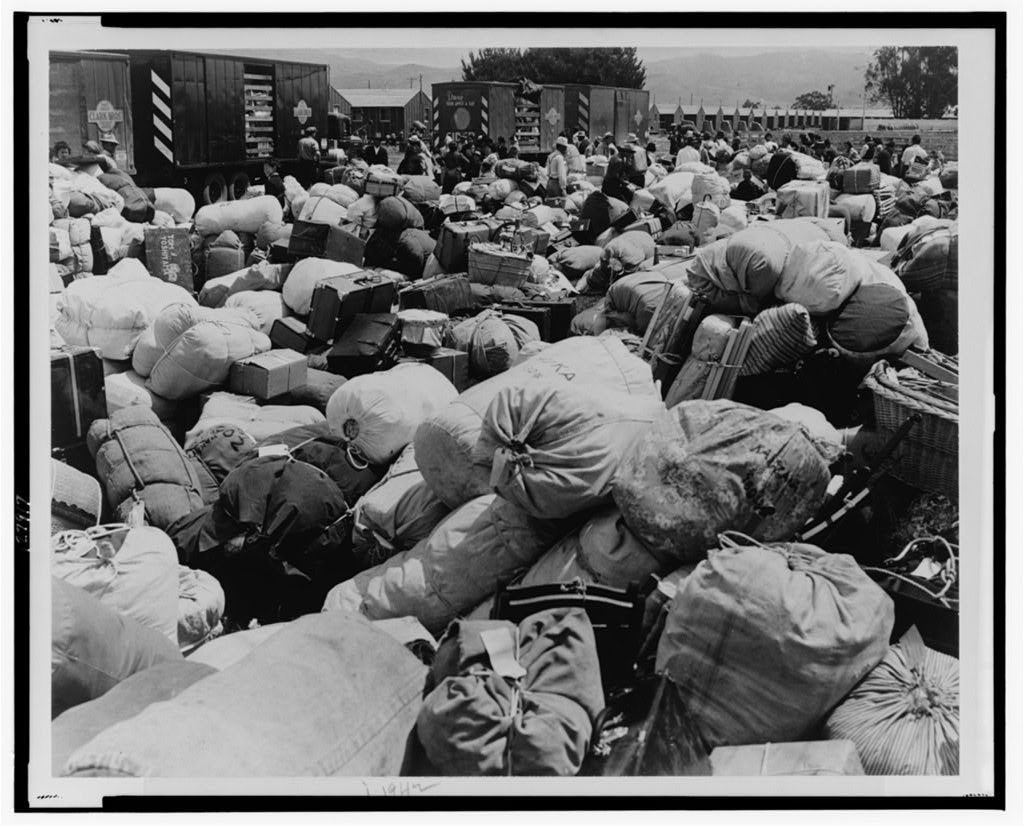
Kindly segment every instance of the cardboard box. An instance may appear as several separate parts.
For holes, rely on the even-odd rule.
[[[288,349],[276,349],[234,362],[230,369],[228,387],[233,392],[244,395],[251,395],[258,399],[265,400],[280,396],[306,383],[307,369],[307,360],[304,354]]]
[[[58,349],[51,349],[51,448],[65,447],[84,440],[92,421],[107,417],[104,369],[98,348],[66,345]]]
[[[840,776],[863,775],[864,771],[854,744],[847,740],[775,743],[734,747],[719,747],[713,750],[710,756],[713,776]]]
[[[146,266],[151,276],[180,286],[192,292],[194,287],[192,255],[188,227],[156,227],[144,229],[144,237]]]

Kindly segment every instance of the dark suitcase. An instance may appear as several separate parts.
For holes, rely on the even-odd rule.
[[[92,275],[103,275],[107,273],[111,265],[103,240],[100,226],[91,226],[90,244],[93,255],[93,262]]]
[[[611,224],[612,228],[619,232],[625,232],[639,221],[639,216],[634,210],[630,208]]]
[[[600,665],[602,684],[606,690],[631,682],[633,667],[641,648],[645,598],[640,595],[639,584],[633,583],[624,589],[584,583],[578,580],[533,586],[513,585],[499,588],[495,595],[491,618],[519,623],[534,613],[559,608],[581,608],[586,611],[594,629]]]
[[[542,328],[540,322],[523,312],[518,313],[534,320],[541,332],[543,341],[554,342],[560,341],[569,336],[571,323],[575,315],[576,300],[572,297],[553,299],[527,299],[523,301],[503,302],[497,307],[500,311],[515,314],[520,310],[543,309],[549,312],[546,328]]]
[[[373,314],[358,314],[339,336],[326,356],[327,370],[350,379],[356,376],[387,369],[395,364],[399,356],[399,335],[400,325],[397,315],[388,313]]]
[[[294,259],[298,259],[310,257],[321,258],[325,257],[328,236],[331,228],[328,224],[300,221],[295,221],[288,243],[288,252]]]
[[[471,241],[491,241],[496,229],[492,222],[479,221],[450,223],[441,225],[434,253],[445,272],[452,273],[466,272],[468,264],[468,252]]]
[[[797,178],[797,169],[795,161],[787,154],[776,152],[771,158],[765,179],[768,186],[773,190],[777,190],[785,184]]]
[[[303,354],[310,354],[320,343],[308,331],[305,323],[298,318],[293,316],[275,319],[270,331],[270,339],[275,348],[290,349]]]
[[[501,303],[494,305],[494,309],[502,313],[521,316],[533,322],[536,326],[540,334],[541,340],[547,342],[551,342],[551,308],[534,306],[523,303]]]
[[[290,239],[282,239],[273,241],[269,247],[268,256],[268,261],[275,264],[286,263],[292,263],[297,259],[289,252]]]
[[[307,328],[314,338],[326,342],[334,340],[358,313],[386,313],[391,309],[396,291],[395,282],[380,275],[365,271],[361,274],[338,276],[322,280],[315,288],[311,300],[311,308]]]
[[[470,385],[469,364],[469,354],[462,351],[443,347],[438,349],[428,356],[418,357],[402,357],[399,362],[411,362],[428,364],[436,369],[448,378],[460,393]]]
[[[51,369],[51,447],[56,448],[69,446],[84,439],[92,422],[107,417],[103,363],[98,348],[83,346],[66,345],[50,351]]]
[[[474,308],[474,299],[468,275],[460,274],[458,275],[445,275],[430,279],[423,279],[400,291],[399,296],[399,309],[431,309],[451,316]]]
[[[330,260],[354,264],[362,267],[366,246],[366,241],[355,234],[339,226],[329,226],[325,246],[324,257]]]
[[[532,246],[533,253],[537,255],[546,256],[549,247],[551,243],[551,237],[549,233],[541,229],[533,227],[520,227],[515,232],[513,236],[513,243],[524,246]]]

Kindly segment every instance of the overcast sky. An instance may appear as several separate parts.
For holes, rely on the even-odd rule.
[[[411,48],[391,49],[376,47],[364,50],[346,48],[342,50],[345,54],[366,51],[366,58],[380,64],[397,65],[412,63],[446,68],[459,65],[460,60],[468,54],[469,49],[457,48]],[[709,53],[725,56],[743,56],[757,54],[792,51],[787,47],[772,47],[767,45],[762,47],[708,47],[668,48],[658,47],[650,48],[640,47],[637,54],[646,62],[668,59],[683,54]],[[831,51],[855,52],[862,51],[864,47],[832,47]]]

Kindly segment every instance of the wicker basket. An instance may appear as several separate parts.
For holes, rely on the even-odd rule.
[[[471,282],[488,286],[499,285],[519,288],[527,282],[533,261],[532,255],[514,252],[492,242],[471,243],[468,255],[468,274]]]
[[[98,525],[101,516],[103,504],[103,494],[98,480],[62,462],[51,460],[51,534],[70,529],[82,529]]]
[[[959,468],[958,457],[958,414],[954,403],[931,399],[927,394],[905,386],[887,362],[881,361],[875,364],[863,381],[872,394],[877,430],[890,437],[905,420],[915,413],[921,413],[921,420],[898,446],[889,473],[897,479],[925,491],[942,493],[954,499],[958,497]]]

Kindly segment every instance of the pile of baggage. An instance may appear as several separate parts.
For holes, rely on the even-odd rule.
[[[543,169],[510,161],[442,196],[435,182],[378,167],[343,169],[306,192],[288,177],[284,203],[262,194],[196,209],[190,195],[51,167],[52,577],[53,773],[70,776],[957,774],[959,762],[956,292],[957,224],[925,180],[908,191],[857,165],[839,176],[798,156],[757,158],[774,191],[759,203],[732,202],[727,178],[708,168],[670,170],[655,164],[629,204],[600,192],[600,164],[570,178],[568,197],[545,199]],[[888,211],[875,230],[880,249],[858,247],[883,200]]]

